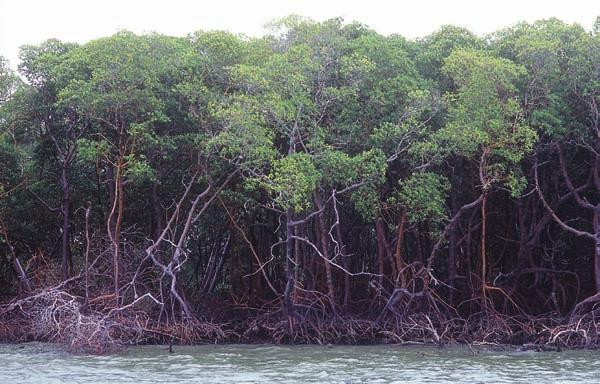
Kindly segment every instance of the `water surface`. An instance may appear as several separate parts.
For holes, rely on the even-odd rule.
[[[73,355],[64,352],[56,345],[36,343],[16,345],[0,345],[0,377],[3,383],[246,383],[268,382],[283,383],[421,383],[435,382],[446,383],[520,382],[535,383],[564,382],[600,382],[600,351],[532,352],[478,350],[475,354],[468,347],[454,347],[441,350],[433,347],[379,346],[270,346],[242,345],[175,347],[171,355],[165,346],[134,347],[121,354],[105,356]]]

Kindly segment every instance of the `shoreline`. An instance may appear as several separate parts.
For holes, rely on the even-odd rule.
[[[345,315],[330,316],[324,319],[308,318],[294,324],[292,330],[287,319],[274,309],[266,315],[241,315],[232,307],[219,308],[225,312],[206,313],[206,318],[228,318],[228,321],[180,321],[168,324],[153,320],[154,314],[140,310],[115,314],[114,310],[92,312],[82,306],[45,307],[45,312],[35,305],[28,307],[22,302],[0,306],[0,343],[18,344],[29,342],[47,342],[63,346],[67,351],[75,353],[109,354],[121,351],[131,346],[148,345],[180,346],[185,345],[316,345],[327,346],[350,345],[425,345],[441,348],[460,345],[468,347],[511,348],[526,351],[556,351],[584,349],[592,350],[600,348],[600,333],[594,319],[594,311],[576,317],[540,316],[521,315],[511,316],[495,313],[467,319],[446,317],[442,314],[412,313],[401,319],[397,316],[387,316],[382,319]]]
[[[552,352],[558,353],[577,350],[592,351],[600,350],[600,346],[579,346],[557,347],[544,344],[526,343],[522,344],[492,343],[472,343],[450,342],[442,345],[431,342],[408,341],[401,343],[378,341],[371,343],[360,343],[350,344],[346,343],[334,344],[304,343],[282,344],[263,340],[247,341],[223,341],[216,343],[207,342],[172,344],[154,343],[127,344],[108,352],[96,353],[92,351],[70,351],[68,347],[59,341],[29,340],[9,340],[1,339],[0,345],[9,346],[22,346],[32,344],[46,344],[55,346],[61,350],[71,354],[107,355],[125,353],[132,348],[145,347],[152,347],[163,348],[166,353],[177,353],[177,349],[181,347],[187,348],[213,346],[217,347],[240,346],[273,347],[320,347],[325,348],[348,347],[387,347],[410,348],[416,347],[437,350],[452,350],[458,348],[463,348],[474,354],[485,352],[533,352],[537,353]]]

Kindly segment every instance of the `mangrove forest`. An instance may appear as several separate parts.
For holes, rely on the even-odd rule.
[[[18,69],[0,57],[0,340],[60,342],[73,351],[108,352],[133,344],[257,343],[330,344],[417,343],[515,344],[537,349],[600,347],[600,18],[590,27],[550,19],[517,24],[482,37],[458,26],[446,26],[419,40],[380,34],[363,24],[335,19],[317,22],[294,15],[272,22],[264,37],[251,37],[220,31],[197,31],[183,37],[123,32],[81,44],[53,40],[21,47]]]

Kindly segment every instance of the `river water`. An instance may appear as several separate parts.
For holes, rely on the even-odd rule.
[[[174,347],[174,353],[168,353],[168,348],[163,346],[149,346],[132,348],[120,354],[106,356],[72,355],[64,352],[56,345],[36,343],[15,345],[0,345],[0,378],[2,384],[25,383],[260,383],[264,382],[291,383],[425,383],[430,382],[451,383],[524,382],[528,383],[569,382],[600,383],[600,351],[537,352],[519,352],[513,349],[501,351],[481,350],[473,351],[466,347],[456,347],[441,349],[432,347],[380,346],[261,346],[243,345]]]

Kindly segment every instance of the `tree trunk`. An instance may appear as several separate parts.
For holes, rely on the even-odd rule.
[[[18,277],[21,284],[21,289],[26,292],[31,291],[31,284],[29,279],[26,273],[17,257],[16,253],[9,239],[8,235],[8,231],[6,227],[0,217],[0,234],[2,234],[3,239],[6,244],[8,248],[7,260],[11,266],[13,270]]]
[[[321,252],[324,258],[323,262],[326,274],[326,283],[328,292],[327,294],[331,302],[331,305],[334,306],[335,302],[335,298],[333,281],[332,270],[329,256],[327,239],[328,235],[325,224],[324,214],[322,210],[323,208],[322,202],[321,202],[319,197],[315,197],[315,201],[317,209],[322,212],[317,215],[317,219],[318,230],[320,234]]]
[[[61,176],[62,198],[61,204],[62,226],[61,253],[61,262],[63,279],[66,280],[70,274],[69,268],[72,264],[71,258],[70,239],[70,184],[68,180],[66,166],[63,166],[61,170]]]
[[[342,239],[341,228],[340,229],[341,224],[338,222],[336,226],[336,233],[338,245],[338,252],[342,257],[343,267],[347,270],[345,271],[350,271],[350,265],[348,257],[344,253],[344,247]],[[350,274],[344,272],[344,293],[343,304],[344,308],[347,308],[350,297],[351,290],[350,289]]]
[[[486,274],[487,270],[486,249],[486,234],[487,222],[486,218],[487,198],[487,193],[484,191],[483,199],[481,205],[481,240],[480,247],[481,281],[481,289],[482,305],[485,306],[486,286]]]
[[[597,293],[600,293],[600,205],[594,211],[593,224],[594,230],[595,240],[594,269],[595,288]]]
[[[293,213],[291,209],[288,209],[286,215],[286,253],[285,251],[286,258],[285,262],[286,284],[284,295],[284,301],[287,312],[288,321],[290,333],[293,333],[294,324],[295,306],[293,300],[293,293],[295,285],[294,270],[292,261],[294,256],[294,238]]]
[[[447,264],[448,272],[448,285],[450,286],[449,295],[449,301],[451,304],[454,303],[454,299],[456,282],[456,265],[457,261],[456,257],[457,237],[457,232],[456,228],[452,228],[449,233],[449,239],[448,260]]]
[[[379,279],[379,284],[382,285],[384,279],[385,269],[384,265],[386,256],[385,237],[385,230],[383,221],[381,217],[377,217],[375,221],[375,225],[377,242],[378,269]]]
[[[159,186],[155,181],[152,185],[150,202],[152,211],[151,224],[151,231],[153,240],[157,240],[160,235],[162,231],[162,209],[160,203],[159,190],[158,192]]]
[[[113,194],[112,208],[107,220],[107,229],[111,243],[113,258],[113,264],[114,294],[117,302],[119,298],[119,269],[120,247],[121,225],[124,205],[123,186],[123,179],[122,172],[123,170],[122,155],[116,165],[116,174],[114,174],[113,187]]]
[[[294,279],[297,283],[300,279],[299,275],[300,273],[300,268],[302,251],[301,250],[302,245],[300,240],[296,239],[294,243],[295,246],[294,251],[294,255],[296,267],[294,270]],[[293,297],[293,301],[297,301],[300,293],[297,284],[295,284],[294,288]],[[296,226],[296,233],[302,235],[302,226]]]
[[[395,255],[396,270],[397,272],[396,281],[395,285],[398,286],[398,282],[402,288],[406,288],[407,284],[406,271],[404,271],[406,264],[402,257],[402,250],[404,235],[404,231],[405,225],[407,218],[407,211],[403,210],[400,217],[397,236]]]
[[[87,306],[89,303],[89,256],[91,247],[90,228],[90,221],[91,209],[93,208],[89,204],[85,209],[85,236],[86,240],[85,257],[85,305]]]

